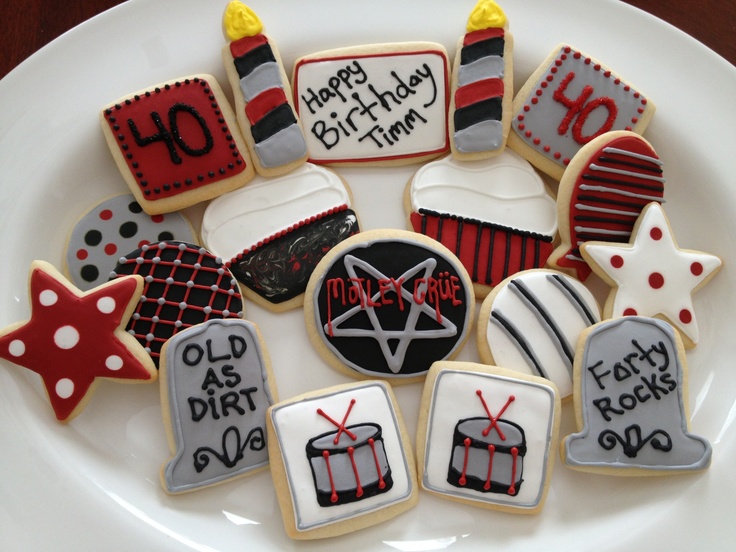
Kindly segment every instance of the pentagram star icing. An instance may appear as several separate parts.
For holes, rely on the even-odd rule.
[[[98,377],[134,381],[155,381],[157,374],[154,363],[134,338],[125,332],[124,327],[140,297],[144,279],[138,276],[130,276],[113,281],[83,293],[71,284],[51,265],[42,261],[34,261],[30,271],[30,293],[31,317],[29,321],[17,323],[0,330],[0,357],[38,373],[43,381],[52,407],[59,421],[68,422],[82,411]]]
[[[399,286],[400,295],[404,302],[409,305],[409,311],[405,327],[399,330],[387,330],[382,327],[374,308],[383,292],[378,291],[367,301],[354,307],[332,321],[330,325],[325,324],[324,329],[335,337],[365,337],[375,339],[379,344],[388,366],[393,373],[397,373],[401,370],[409,344],[415,339],[426,339],[455,336],[458,328],[446,317],[438,317],[436,311],[426,301],[420,304],[415,301],[412,293],[402,286]],[[357,267],[378,281],[390,281],[390,278],[371,265],[351,255],[344,257],[344,265],[351,278],[358,282]],[[437,264],[436,260],[430,258],[411,268],[394,280],[398,282],[411,281],[417,277],[428,280],[431,276]],[[367,313],[372,329],[363,329],[353,328],[341,329],[339,325],[360,313]],[[417,322],[422,313],[436,319],[441,328],[421,330],[417,329]],[[393,353],[389,341],[399,342]],[[390,293],[398,294],[395,287]]]
[[[629,315],[652,316],[662,315],[681,332],[686,347],[693,348],[699,339],[699,330],[693,308],[692,293],[701,287],[720,269],[722,262],[719,257],[707,253],[679,248],[672,233],[668,220],[660,204],[651,203],[644,209],[637,222],[629,244],[616,244],[597,242],[587,242],[582,247],[583,255],[594,271],[613,287],[604,308],[604,318]]]

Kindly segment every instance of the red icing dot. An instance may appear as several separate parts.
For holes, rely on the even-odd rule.
[[[663,235],[662,231],[661,229],[657,227],[653,227],[650,231],[650,236],[653,240],[657,241],[661,239]]]
[[[164,218],[164,216],[162,215],[153,215],[152,217],[151,215],[151,220],[155,223],[159,223],[163,222]]]
[[[654,289],[660,289],[664,284],[664,278],[662,274],[657,272],[653,272],[655,273],[650,274],[648,280],[650,286]]]
[[[621,256],[617,255],[613,255],[615,256],[612,256],[610,262],[612,267],[615,268],[620,268],[624,265],[624,260]]]
[[[696,261],[692,263],[690,269],[691,273],[695,276],[699,276],[703,273],[704,269],[701,263]]]
[[[691,323],[692,321],[692,313],[687,309],[682,309],[679,314],[679,318],[682,323],[687,324]]]
[[[637,313],[636,309],[632,308],[628,308],[623,311],[623,315],[626,316],[635,316],[638,314]]]
[[[111,210],[107,209],[102,211],[99,215],[99,217],[103,220],[109,220],[112,218],[113,214]]]
[[[117,247],[114,243],[110,243],[106,245],[105,246],[104,250],[107,255],[114,255],[117,251]]]
[[[138,248],[144,247],[142,246],[146,245],[150,244],[150,241],[146,240],[142,240],[140,243],[139,241]]]
[[[77,259],[81,260],[85,260],[88,256],[88,251],[84,249],[81,249],[77,251],[76,255]]]

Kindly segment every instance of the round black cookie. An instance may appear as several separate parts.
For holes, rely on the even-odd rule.
[[[110,279],[135,273],[144,277],[143,295],[126,329],[131,334],[135,336],[151,355],[157,366],[162,345],[178,331],[211,319],[224,318],[243,318],[243,304],[237,281],[221,260],[202,247],[181,241],[162,241],[144,246],[119,259],[118,264],[110,275]]]

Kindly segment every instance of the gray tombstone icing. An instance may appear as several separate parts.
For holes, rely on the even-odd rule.
[[[269,384],[267,370],[255,327],[251,322],[237,319],[213,319],[203,324],[192,327],[173,336],[167,345],[165,370],[171,425],[176,447],[174,455],[164,467],[164,481],[167,491],[173,493],[187,491],[220,482],[231,477],[245,474],[268,464],[265,430],[265,411],[275,400]]]
[[[567,437],[564,448],[564,460],[571,467],[584,469],[609,468],[623,470],[632,469],[680,471],[692,471],[708,468],[712,451],[710,444],[703,438],[689,433],[683,398],[683,364],[678,354],[673,327],[665,322],[651,318],[628,316],[599,324],[589,333],[580,361],[580,384],[583,430]]]

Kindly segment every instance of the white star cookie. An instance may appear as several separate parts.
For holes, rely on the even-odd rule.
[[[692,294],[706,283],[720,268],[723,262],[717,256],[699,251],[680,249],[675,240],[667,218],[660,204],[651,203],[642,212],[637,221],[629,244],[622,244],[599,242],[586,242],[581,248],[583,256],[595,273],[613,287],[604,306],[604,318],[632,315],[663,317],[678,329],[687,348],[693,348],[699,340],[699,331],[692,303]]]

